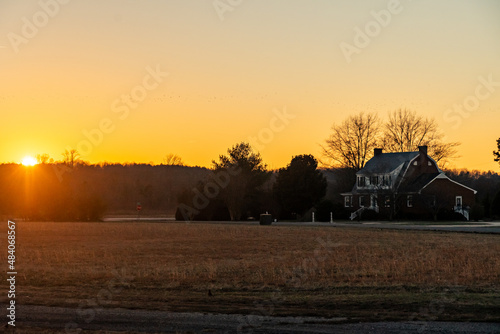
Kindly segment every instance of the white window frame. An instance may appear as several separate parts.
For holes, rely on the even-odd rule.
[[[455,206],[459,207],[463,206],[463,197],[458,195],[456,196],[455,197]],[[459,202],[460,200],[460,204],[458,204]]]
[[[364,176],[358,176],[357,179],[357,186],[360,188],[366,187],[366,177]]]
[[[407,207],[411,208],[412,206],[413,208],[413,195],[407,195]]]
[[[382,175],[382,186],[386,186],[390,185],[388,183],[388,175]]]
[[[360,195],[358,200],[359,204],[359,207],[366,207],[364,206],[366,205],[361,203],[364,202],[364,197],[365,197],[364,195]]]
[[[392,180],[392,176],[389,174],[387,175],[383,175],[382,178],[381,185],[385,187],[391,187]]]
[[[349,208],[347,207],[352,207],[352,196],[348,195],[350,196],[345,196],[344,198],[345,202],[344,203],[344,207]]]

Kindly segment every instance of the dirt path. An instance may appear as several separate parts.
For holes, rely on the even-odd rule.
[[[69,308],[30,306],[25,305],[18,308],[17,313],[16,328],[23,328],[35,327],[51,329],[58,332],[78,333],[80,328],[84,330],[101,330],[121,332],[168,333],[303,333],[369,333],[373,334],[392,333],[464,333],[491,334],[500,332],[500,324],[490,323],[425,322],[388,322],[347,324],[343,318],[330,319],[314,317],[287,317],[253,316],[193,313],[178,313],[142,310],[112,309],[81,310]]]

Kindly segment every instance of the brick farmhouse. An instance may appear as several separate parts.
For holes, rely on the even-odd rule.
[[[351,192],[342,194],[345,208],[351,211],[351,219],[359,219],[368,211],[374,211],[383,217],[391,219],[398,217],[413,219],[435,219],[440,215],[457,213],[468,220],[470,208],[474,203],[476,190],[470,188],[448,178],[443,171],[439,169],[436,162],[427,154],[427,146],[420,146],[419,151],[413,152],[391,153],[383,153],[381,149],[374,149],[374,157],[365,164],[364,168],[356,173],[356,182]]]

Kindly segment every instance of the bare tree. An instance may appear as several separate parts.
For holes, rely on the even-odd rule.
[[[80,159],[80,155],[77,150],[73,149],[69,150],[65,150],[62,154],[63,156],[63,163],[65,164],[69,167],[73,167],[79,164],[83,163],[84,162]]]
[[[457,147],[461,144],[457,142],[443,142],[444,135],[439,129],[435,119],[425,118],[414,111],[406,109],[399,109],[389,113],[389,118],[383,127],[382,144],[385,151],[390,152],[406,152],[417,151],[419,146],[427,145],[430,156],[438,163],[443,166],[452,159],[457,157]]]
[[[181,157],[177,155],[170,153],[171,154],[167,154],[163,160],[163,161],[165,165],[176,166],[184,166],[184,162],[183,162]]]
[[[37,153],[36,158],[38,164],[42,164],[53,163],[53,159],[51,158],[50,158],[49,154],[38,154]]]
[[[362,112],[358,114],[350,116],[341,124],[332,126],[332,133],[326,141],[326,145],[322,146],[323,154],[327,161],[322,163],[330,167],[347,168],[358,170],[363,168],[365,164],[373,155],[373,149],[377,147],[378,140],[380,133],[380,122],[378,116],[374,113],[366,113]]]

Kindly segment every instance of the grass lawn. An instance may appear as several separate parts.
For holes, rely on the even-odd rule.
[[[81,308],[117,307],[177,311],[193,311],[271,315],[315,315],[329,317],[347,317],[350,321],[367,320],[417,320],[500,321],[500,236],[422,231],[377,230],[353,228],[323,228],[319,227],[184,223],[136,223],[130,222],[80,223],[16,222],[16,255],[17,285],[16,302],[20,304],[63,306]],[[7,251],[0,253],[1,262],[7,264]],[[7,240],[5,225],[0,234],[0,240]],[[7,303],[7,295],[2,294],[0,302]],[[5,279],[1,288],[8,290]]]

